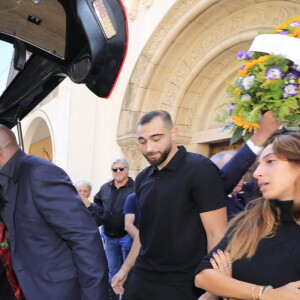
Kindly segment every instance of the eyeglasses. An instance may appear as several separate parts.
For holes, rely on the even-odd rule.
[[[116,168],[112,168],[112,169],[113,172],[117,172],[118,170],[121,171],[122,171],[126,168],[124,167],[120,167]]]

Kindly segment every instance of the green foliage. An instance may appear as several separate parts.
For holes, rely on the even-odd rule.
[[[232,102],[235,106],[231,117],[236,116],[240,118],[238,123],[231,122],[226,125],[226,129],[233,126],[233,135],[230,143],[234,143],[243,138],[246,140],[251,137],[255,128],[257,128],[261,114],[266,111],[272,110],[275,116],[279,122],[283,122],[290,126],[300,125],[300,93],[299,89],[300,81],[300,72],[297,72],[292,68],[293,62],[281,56],[275,55],[269,55],[266,61],[257,63],[258,58],[267,54],[255,52],[251,60],[246,62],[245,66],[249,66],[246,75],[242,77],[238,77],[233,84],[227,83],[227,91],[231,98],[230,102],[226,104],[227,106]],[[293,88],[297,87],[298,93],[296,96],[292,96],[292,93],[286,95],[284,89],[288,84],[292,84]],[[217,121],[224,122],[228,117],[228,112],[224,111],[224,106],[216,118]],[[275,75],[278,67],[281,72],[280,77],[268,77],[271,69]],[[296,74],[296,78],[284,77],[287,73],[292,74]]]
[[[236,127],[233,132],[233,133],[232,137],[230,141],[230,145],[231,145],[237,142],[242,138],[244,130],[242,127]]]

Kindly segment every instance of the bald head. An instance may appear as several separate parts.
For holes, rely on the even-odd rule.
[[[15,134],[7,127],[1,124],[0,125],[0,167],[1,167],[6,164],[7,161],[19,150],[19,146],[16,139]]]
[[[10,146],[19,147],[14,133],[7,127],[1,124],[0,125],[0,148],[4,149]]]

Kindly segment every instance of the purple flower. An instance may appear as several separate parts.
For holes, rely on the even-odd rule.
[[[291,23],[290,22],[289,26],[299,26],[300,24],[300,22],[298,21],[296,21]]]
[[[252,53],[250,52],[243,51],[239,51],[237,54],[237,59],[242,60],[247,60],[251,59],[252,55]]]
[[[296,96],[298,94],[298,90],[299,86],[298,84],[290,83],[291,84],[287,84],[284,88],[284,92],[283,97],[286,98],[290,96],[293,97],[291,96]]]
[[[300,72],[300,66],[297,64],[294,63],[291,65],[291,69],[295,70],[299,72]]]
[[[299,73],[295,71],[290,71],[292,72],[288,72],[284,77],[285,82],[288,83],[295,83],[296,81],[299,77]]]
[[[232,102],[229,108],[228,114],[231,115],[232,115],[232,113],[235,108],[235,104],[233,103]]]
[[[264,79],[268,80],[281,79],[282,75],[281,68],[279,67],[273,67],[275,68],[268,69],[266,72],[266,78]]]
[[[289,31],[283,31],[281,32],[277,33],[281,35],[285,35],[289,34]]]
[[[239,87],[242,86],[243,82],[243,77],[238,77],[236,81],[236,85]]]
[[[284,99],[289,97],[289,95],[288,94],[284,92],[282,96],[283,99],[284,97]]]

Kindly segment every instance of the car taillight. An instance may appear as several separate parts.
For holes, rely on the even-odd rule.
[[[93,2],[93,6],[95,10],[97,16],[100,23],[107,38],[108,39],[112,38],[113,37],[117,34],[116,30],[112,22],[104,3],[102,0],[96,0]]]

